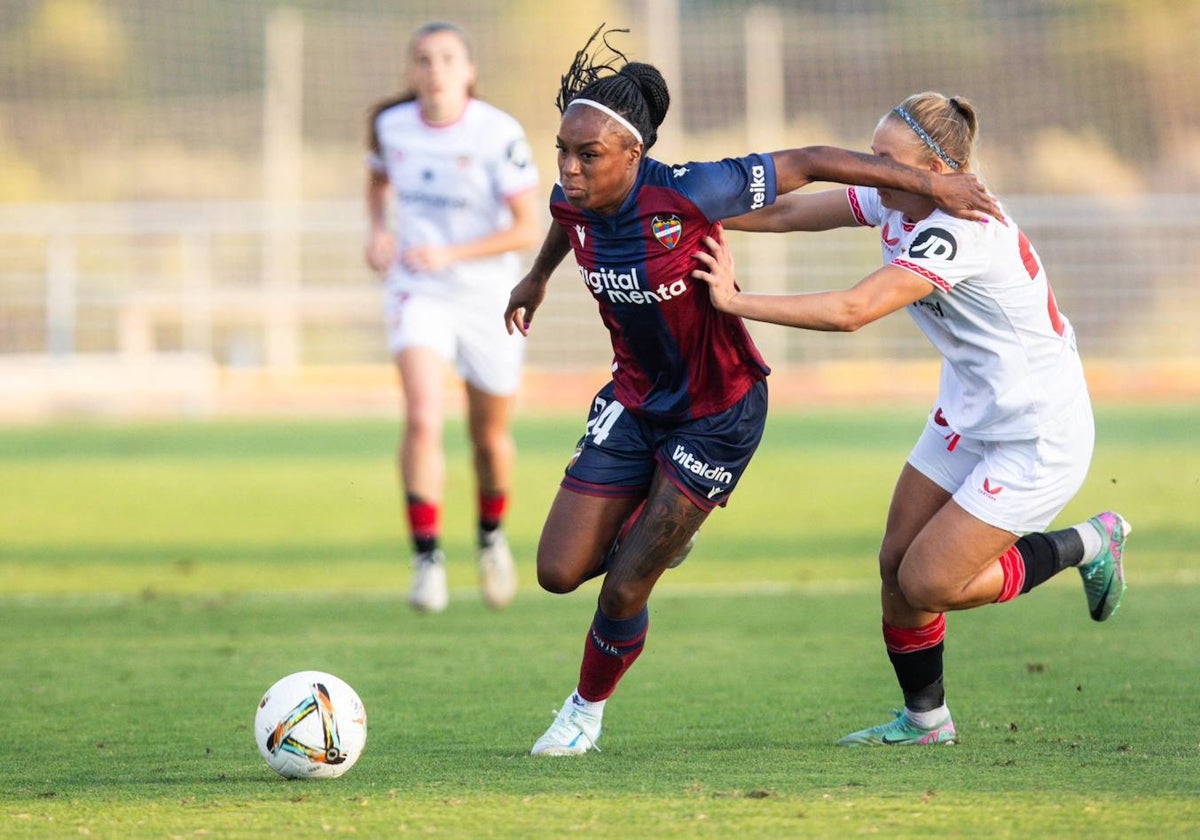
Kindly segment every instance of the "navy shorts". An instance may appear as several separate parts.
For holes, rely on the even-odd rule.
[[[738,402],[723,412],[693,420],[664,422],[638,417],[613,398],[614,387],[611,381],[594,397],[584,436],[580,440],[560,486],[582,494],[618,498],[645,497],[656,467],[661,467],[669,479],[702,510],[710,511],[717,506],[724,506],[762,439],[767,411],[767,388],[765,380],[759,380]]]

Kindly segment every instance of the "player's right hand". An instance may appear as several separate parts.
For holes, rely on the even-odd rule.
[[[396,261],[397,253],[397,248],[394,236],[389,231],[374,231],[365,246],[365,258],[368,265],[371,269],[380,274],[385,274]]]
[[[524,336],[528,335],[533,317],[545,296],[546,284],[534,278],[531,274],[527,274],[513,289],[504,315],[506,327],[509,334],[513,334],[514,328]]]

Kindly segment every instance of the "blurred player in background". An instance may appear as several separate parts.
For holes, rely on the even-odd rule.
[[[534,245],[538,236],[537,175],[522,127],[512,117],[475,97],[476,70],[466,33],[454,24],[434,21],[415,30],[408,52],[409,92],[373,107],[369,127],[370,150],[366,200],[370,223],[366,263],[385,278],[388,345],[398,370],[405,407],[399,466],[415,555],[409,603],[418,610],[440,612],[448,605],[444,555],[439,545],[445,468],[443,446],[447,362],[454,362],[465,383],[478,501],[478,561],[482,595],[489,606],[499,609],[511,602],[517,587],[515,565],[501,526],[507,503],[515,452],[509,420],[519,380],[524,347],[500,323],[510,289],[519,276],[518,250]],[[394,209],[394,223],[389,227],[388,210]]]
[[[1131,526],[1117,513],[1104,512],[1063,531],[1044,531],[1083,485],[1095,443],[1092,408],[1072,325],[1058,309],[1042,263],[1028,240],[1011,219],[960,220],[941,212],[928,198],[900,190],[854,186],[844,190],[783,196],[770,208],[725,222],[730,229],[758,231],[812,231],[863,225],[881,228],[884,265],[848,290],[785,295],[743,294],[735,284],[732,258],[720,233],[704,241],[714,255],[701,251],[696,277],[709,283],[712,302],[719,310],[745,318],[814,330],[851,331],[904,307],[943,357],[940,390],[924,431],[911,452],[895,486],[880,555],[884,642],[904,697],[904,708],[894,720],[843,737],[842,746],[954,743],[958,735],[945,701],[943,682],[945,612],[1011,600],[1072,566],[1081,574],[1092,619],[1103,622],[1118,608],[1125,586],[1121,555]],[[871,145],[878,157],[939,173],[970,171],[978,125],[975,110],[965,99],[929,92],[911,96],[881,119]]]
[[[510,329],[526,335],[552,272],[572,249],[583,281],[595,299],[613,346],[612,380],[593,399],[585,433],[569,463],[541,535],[537,559],[539,584],[551,593],[568,593],[593,576],[604,575],[597,607],[586,638],[579,681],[549,729],[533,746],[533,755],[577,755],[596,747],[606,700],[643,649],[648,628],[648,599],[658,579],[679,557],[712,509],[725,505],[760,441],[767,409],[767,367],[740,319],[717,312],[703,286],[690,280],[695,251],[721,218],[743,214],[811,181],[866,182],[938,197],[938,203],[977,219],[998,209],[973,176],[941,177],[876,157],[821,146],[669,167],[646,156],[669,107],[668,87],[657,68],[616,55],[608,64],[589,54],[599,28],[563,77],[557,103],[562,116],[557,140],[559,179],[549,202],[554,221],[529,274],[513,289],[506,314]]]

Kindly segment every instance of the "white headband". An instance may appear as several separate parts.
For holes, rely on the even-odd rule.
[[[577,104],[583,104],[594,108],[606,114],[627,129],[635,138],[640,143],[644,143],[642,135],[627,119],[608,107],[600,103],[590,99],[582,98],[575,98],[568,105],[568,107]]]

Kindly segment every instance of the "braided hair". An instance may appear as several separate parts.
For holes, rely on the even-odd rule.
[[[628,29],[610,29],[601,34],[603,23],[593,33],[582,49],[577,52],[567,73],[562,77],[556,104],[561,115],[576,98],[590,99],[603,105],[627,119],[641,133],[646,151],[653,146],[657,138],[657,129],[663,121],[669,108],[670,98],[666,82],[659,70],[651,64],[628,61],[625,54],[610,45],[607,37],[614,33],[628,33]],[[595,43],[595,50],[588,53]],[[612,54],[605,58],[604,52]]]

